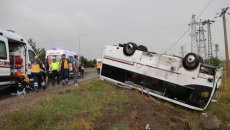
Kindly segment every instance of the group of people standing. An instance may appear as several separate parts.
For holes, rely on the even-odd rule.
[[[34,61],[32,62],[30,66],[31,70],[31,74],[33,78],[34,82],[34,88],[37,92],[39,86],[43,87],[43,89],[46,89],[45,80],[46,82],[46,77],[51,78],[48,76],[51,76],[52,81],[52,85],[54,85],[57,80],[58,85],[60,82],[60,78],[61,78],[63,86],[68,84],[68,80],[70,71],[69,67],[70,61],[67,59],[65,54],[63,54],[60,61],[58,61],[54,58],[52,62],[50,64],[47,59],[44,67],[42,63],[37,56],[36,56]],[[77,79],[79,76],[83,77],[84,73],[84,68],[83,64],[81,64],[80,65],[79,60],[77,55],[75,55],[71,62],[72,64],[73,75],[74,83],[77,87],[78,83]],[[48,81],[50,80],[49,78]],[[45,72],[47,73],[44,73]]]
[[[65,54],[63,54],[62,57],[63,58],[59,61],[58,61],[54,58],[51,64],[50,65],[47,61],[46,66],[46,67],[49,71],[48,75],[50,75],[52,80],[52,85],[54,85],[56,80],[59,85],[59,76],[61,77],[62,81],[62,85],[64,85],[68,84],[68,80],[70,71],[69,66],[70,62],[72,65],[73,74],[74,84],[77,85],[78,85],[77,79],[79,76],[83,77],[84,71],[84,69],[83,64],[79,64],[79,60],[77,55],[75,55],[71,62],[67,59]]]

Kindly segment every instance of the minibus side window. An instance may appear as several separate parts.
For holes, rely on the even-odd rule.
[[[32,50],[28,50],[29,56],[30,63],[31,61],[32,63],[35,59],[35,54]]]
[[[6,46],[5,42],[1,41],[0,42],[0,59],[6,60],[7,58]]]
[[[200,69],[200,73],[202,73],[210,75],[215,75],[215,68],[203,65],[201,65]]]

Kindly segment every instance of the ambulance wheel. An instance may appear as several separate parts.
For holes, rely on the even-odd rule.
[[[123,51],[126,56],[130,56],[134,54],[137,48],[137,45],[135,43],[129,42],[128,43],[124,45],[123,50]]]
[[[138,46],[138,50],[145,52],[148,52],[148,50],[146,46],[140,45]]]
[[[199,64],[201,59],[200,56],[199,56],[194,53],[189,53],[185,55],[185,58],[184,56],[182,63],[183,61],[183,65],[185,69],[189,70],[193,70],[197,68]]]

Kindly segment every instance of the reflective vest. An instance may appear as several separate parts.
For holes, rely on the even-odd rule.
[[[51,65],[52,70],[58,70],[59,66],[59,62],[55,61],[57,62],[52,62]]]
[[[63,60],[65,61],[61,60],[60,64],[61,63],[60,65],[59,63],[59,69],[62,69],[62,64],[65,64],[64,65],[63,69],[69,69],[69,63],[67,59]],[[63,63],[63,62],[64,62],[65,63]]]
[[[24,73],[23,73],[20,75],[24,77],[24,82],[29,83],[29,79],[27,75]]]
[[[98,62],[96,65],[96,68],[100,68],[101,66],[100,62],[99,64]]]
[[[23,76],[24,78],[24,80],[23,81],[27,83],[29,83],[29,79],[27,75],[28,74],[26,74],[23,72],[17,72],[16,71],[15,76],[20,77],[18,76]]]
[[[39,63],[36,61],[32,63],[31,66],[31,72],[34,73],[40,73],[41,69]]]

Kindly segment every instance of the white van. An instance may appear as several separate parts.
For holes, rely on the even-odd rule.
[[[33,61],[36,54],[24,38],[10,30],[4,30],[0,29],[0,87],[2,86],[6,86],[11,85],[15,83],[14,78],[14,74],[18,72],[23,72],[27,74],[30,74],[30,69],[28,69],[28,64],[29,64]]]
[[[73,75],[72,62],[74,58],[75,54],[76,55],[78,54],[72,51],[65,50],[60,48],[53,48],[49,50],[47,50],[46,55],[46,59],[48,59],[49,65],[52,61],[52,59],[57,59],[55,60],[60,61],[61,59],[62,54],[65,54],[67,59],[68,59],[70,63],[69,64],[69,75],[71,76]]]
[[[146,47],[141,45],[139,46],[131,42],[126,44],[121,44],[118,46],[106,46],[104,51],[101,70],[100,77],[102,80],[106,80],[119,85],[124,85],[138,90],[150,95],[185,107],[196,110],[200,110],[202,111],[206,109],[211,101],[217,101],[219,97],[218,89],[221,85],[222,73],[222,68],[215,67],[210,65],[204,64],[199,56],[193,53],[188,53],[184,58],[172,55],[159,54],[148,51]]]

